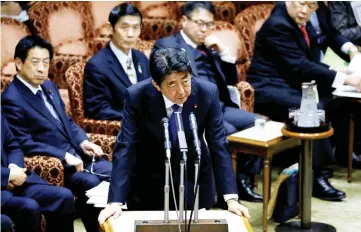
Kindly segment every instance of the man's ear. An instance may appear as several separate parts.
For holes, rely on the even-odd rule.
[[[21,70],[23,65],[23,61],[19,58],[15,58],[15,59],[14,63],[15,61],[16,70],[19,71]]]
[[[161,92],[161,89],[159,85],[152,79],[152,83],[156,89],[160,92]]]
[[[183,15],[181,19],[181,24],[183,29],[185,27],[188,20],[187,16]]]

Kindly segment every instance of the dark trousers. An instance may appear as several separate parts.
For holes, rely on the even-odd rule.
[[[77,198],[76,209],[80,216],[85,227],[87,232],[98,232],[99,230],[98,218],[101,208],[97,208],[92,205],[86,204],[88,198],[85,194],[86,191],[100,184],[104,180],[109,182],[109,178],[103,177],[84,172],[74,172],[74,169],[66,168],[65,171],[65,186],[72,190],[72,191]],[[111,174],[112,165],[111,162],[101,159],[96,162],[92,170],[96,173],[110,176]],[[85,165],[85,169],[90,170],[91,165],[92,164],[88,163]]]
[[[14,230],[13,225],[11,220],[7,215],[3,214],[1,214],[1,231],[4,232],[14,232]]]
[[[74,202],[73,194],[66,188],[40,184],[25,184],[25,185],[14,189],[13,196],[3,203],[1,210],[13,220],[16,227],[16,231],[23,232],[40,232],[40,226],[41,214],[44,215],[47,223],[46,226],[47,231],[52,232],[70,232],[74,231],[73,224]]]
[[[232,107],[224,106],[223,108],[224,120],[224,124],[227,136],[234,133],[254,126],[254,123],[256,115],[241,109]],[[262,164],[262,158],[258,156],[250,154],[238,154],[237,161],[237,169],[239,175],[255,175],[259,174]]]

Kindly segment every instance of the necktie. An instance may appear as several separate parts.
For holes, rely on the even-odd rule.
[[[178,112],[180,106],[176,104],[175,104],[172,106],[173,112],[170,117],[170,127],[171,133],[172,147],[174,148],[178,147],[177,139],[178,140],[177,134],[177,130],[176,117],[175,112]]]
[[[310,40],[305,26],[303,24],[300,28],[301,31],[305,40],[306,40],[307,45],[310,46]]]
[[[46,108],[50,113],[56,120],[61,127],[62,127],[62,124],[59,119],[57,114],[56,113],[54,109],[49,109],[47,105],[46,104],[46,100],[45,100],[41,90],[38,90],[36,93],[36,95],[41,101]]]
[[[200,51],[204,56],[207,56],[206,49],[207,48],[203,45],[199,45],[199,47],[198,45],[196,49]]]

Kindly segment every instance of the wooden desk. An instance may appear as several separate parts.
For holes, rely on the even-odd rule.
[[[102,226],[103,231],[108,232],[135,232],[135,220],[164,220],[164,215],[163,211],[124,211],[121,216],[116,219],[110,218],[105,222]],[[199,210],[199,219],[226,219],[228,223],[228,232],[248,232],[243,222],[242,218],[228,211],[222,210],[208,210],[210,211],[203,210]],[[175,211],[170,211],[169,214],[170,220],[177,219]],[[187,212],[187,216],[189,216],[191,212]]]
[[[272,159],[273,155],[277,154],[283,151],[300,146],[301,144],[301,140],[296,138],[289,138],[281,136],[267,142],[246,139],[237,137],[231,135],[227,137],[229,144],[229,148],[232,154],[232,163],[233,169],[236,174],[237,170],[237,152],[246,153],[260,156],[264,158],[263,167],[263,231],[267,232],[268,226],[267,213],[267,209],[270,196],[270,191],[271,169]]]
[[[353,182],[352,181],[352,162],[353,158],[354,142],[354,116],[351,111],[349,121],[349,130],[348,139],[349,143],[348,148],[348,173],[347,178],[349,183]],[[344,98],[347,100],[353,103],[357,103],[361,105],[361,99],[353,98]]]

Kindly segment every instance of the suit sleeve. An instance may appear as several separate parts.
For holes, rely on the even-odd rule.
[[[9,182],[10,173],[10,169],[6,167],[1,167],[1,190],[6,190],[7,187]]]
[[[231,85],[233,86],[237,84],[239,80],[238,74],[236,66],[236,64],[226,62],[220,59],[222,66],[222,70],[226,78],[227,85]]]
[[[85,68],[84,73],[84,89],[83,93],[84,97],[84,105],[85,115],[91,118],[105,120],[118,120],[118,121],[122,119],[122,111],[114,110],[111,105],[110,102],[114,100],[110,95],[104,74],[101,72],[97,66],[90,62],[88,62]]]
[[[57,148],[47,144],[33,140],[32,136],[28,129],[27,122],[26,118],[24,117],[24,113],[22,109],[16,104],[12,100],[2,98],[2,107],[7,119],[9,123],[10,128],[13,134],[19,143],[21,148],[26,155],[29,156],[39,155],[55,157],[63,161],[66,151]]]
[[[83,140],[88,140],[88,138],[86,134],[83,129],[78,126],[65,112],[65,105],[60,95],[59,91],[56,86],[55,83],[52,83],[54,91],[55,91],[58,96],[61,105],[61,109],[63,110],[65,116],[68,121],[71,132],[73,136],[72,138],[76,140],[75,143],[75,144],[79,146],[81,142],[85,141]]]
[[[212,158],[212,163],[216,165],[214,165],[215,178],[217,182],[217,186],[221,186],[222,194],[238,194],[235,177],[233,172],[231,158],[230,154],[227,149],[228,145],[228,142],[226,138],[226,134],[223,121],[223,114],[221,110],[220,105],[218,94],[218,90],[213,87],[213,91],[210,110],[207,115],[206,122],[206,127],[205,134],[207,142]]]
[[[24,155],[17,141],[13,135],[10,129],[9,125],[2,111],[2,116],[0,117],[4,117],[2,128],[4,131],[5,138],[2,139],[6,140],[4,142],[4,148],[3,148],[6,152],[9,164],[11,163],[15,164],[19,167],[23,168],[24,166]]]
[[[127,197],[128,189],[136,152],[136,145],[138,141],[138,131],[136,119],[137,119],[137,114],[135,106],[132,103],[130,95],[128,90],[125,97],[124,108],[124,115],[122,123],[122,127],[118,135],[115,147],[113,153],[113,161],[112,176],[110,184],[108,200],[109,203],[115,202],[126,203]]]
[[[316,81],[317,85],[323,86],[327,88],[331,87],[336,75],[335,71],[331,70],[326,66],[309,60],[304,51],[302,51],[297,43],[294,31],[295,29],[283,24],[277,24],[275,25],[271,25],[267,36],[267,42],[271,49],[270,53],[275,54],[273,56],[279,58],[274,60],[280,68],[288,69],[288,73],[292,73],[292,75],[283,77],[292,86],[296,88],[300,88],[303,82],[308,82],[312,80]]]
[[[329,8],[331,12],[331,23],[334,29],[338,31],[344,36],[352,41],[354,41],[361,40],[361,27],[357,24],[353,27],[349,27],[348,24],[348,18],[351,17],[348,13],[348,9],[347,4],[351,4],[348,2],[344,2],[339,1],[335,2],[329,2]]]

